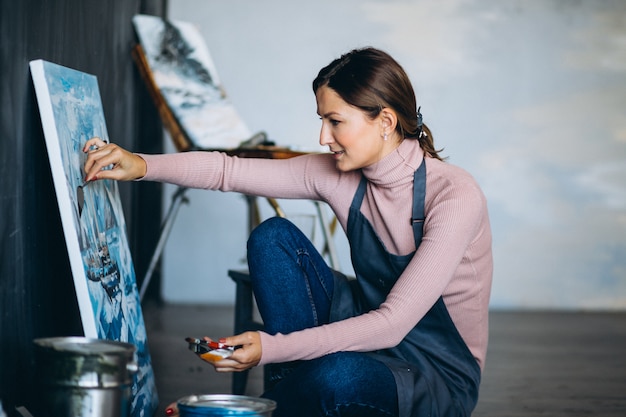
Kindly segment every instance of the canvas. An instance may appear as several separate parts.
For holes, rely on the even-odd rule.
[[[187,22],[165,21],[159,17],[144,15],[135,15],[133,21],[153,82],[194,148],[203,149],[230,149],[238,147],[240,143],[250,138],[249,130],[228,98],[222,85],[205,42],[195,26]]]
[[[97,81],[95,76],[41,60],[29,62],[37,99],[72,272],[85,336],[135,344],[139,369],[134,378],[132,390],[132,417],[153,416],[158,404],[158,400],[143,318],[137,290],[135,273],[127,239],[125,222],[116,181],[107,180],[85,183],[83,168],[86,156],[82,151],[85,141],[96,136],[109,141]]]

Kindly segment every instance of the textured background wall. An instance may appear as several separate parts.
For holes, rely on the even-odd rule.
[[[170,0],[170,17],[196,23],[205,37],[227,91],[252,131],[265,130],[279,143],[316,150],[320,125],[310,84],[320,68],[352,47],[371,45],[387,50],[404,66],[413,81],[426,122],[433,130],[437,145],[444,148],[450,162],[466,168],[479,180],[488,198],[494,233],[495,271],[492,304],[493,308],[626,309],[626,47],[626,3],[617,0],[597,2],[493,0],[316,1],[312,2]],[[224,272],[239,263],[245,248],[244,200],[237,196],[193,191],[190,205],[183,207],[169,243],[164,264],[164,298],[175,301],[231,302],[233,289]],[[341,266],[350,266],[344,249]]]
[[[53,336],[82,335],[82,329],[40,119],[28,66],[30,60],[43,59],[95,75],[98,79],[109,135],[118,142],[146,152],[158,152],[162,147],[162,132],[158,118],[131,58],[130,51],[135,38],[130,19],[138,12],[161,13],[161,0],[103,2],[94,0],[61,0],[51,1],[25,0],[18,2],[0,1],[0,231],[2,238],[0,242],[0,399],[5,409],[13,415],[14,406],[32,404],[37,398],[32,370],[32,338]],[[134,187],[124,183],[120,189],[137,273],[141,277],[156,239],[160,221],[160,186],[153,184],[144,184]]]

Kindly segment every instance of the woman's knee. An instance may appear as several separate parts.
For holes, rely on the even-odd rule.
[[[280,237],[291,224],[288,220],[278,217],[273,217],[264,221],[252,230],[249,236],[247,244],[249,251],[259,247],[266,247],[270,243],[276,241],[281,241]]]

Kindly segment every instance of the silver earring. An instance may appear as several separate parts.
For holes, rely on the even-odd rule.
[[[386,131],[384,134],[384,141],[387,141],[388,139],[388,135]]]

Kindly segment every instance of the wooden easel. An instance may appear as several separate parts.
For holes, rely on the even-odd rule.
[[[246,142],[251,143],[247,146],[230,149],[207,149],[194,146],[163,97],[150,69],[149,65],[142,47],[138,44],[132,49],[132,56],[159,112],[160,117],[164,126],[171,136],[177,151],[182,152],[197,150],[206,151],[220,151],[232,156],[245,158],[286,159],[308,153],[291,150],[285,147],[262,145],[266,136],[263,132],[258,133]],[[139,295],[141,301],[148,287],[157,264],[159,260],[181,204],[190,202],[186,195],[187,188],[179,187],[172,197],[171,203],[162,225],[159,239],[154,251],[147,271],[142,281]],[[321,202],[314,202],[316,206],[324,241],[324,246],[322,252],[328,255],[330,266],[337,269],[339,264],[334,243],[333,236],[336,226],[336,219],[329,220]],[[248,208],[248,226],[249,232],[261,222],[257,196],[245,195]],[[286,217],[284,212],[276,200],[272,198],[267,199],[277,216]],[[260,139],[261,144],[255,144]]]

